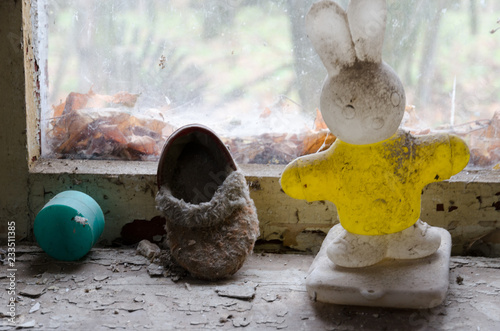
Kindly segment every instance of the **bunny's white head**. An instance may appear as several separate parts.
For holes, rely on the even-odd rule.
[[[387,10],[385,0],[351,0],[346,13],[335,1],[323,0],[313,4],[306,18],[306,29],[311,42],[329,73],[322,89],[320,106],[323,117],[330,130],[340,139],[348,143],[360,145],[378,142],[391,137],[397,130],[403,117],[406,101],[403,85],[394,71],[382,61],[382,49],[385,31]]]

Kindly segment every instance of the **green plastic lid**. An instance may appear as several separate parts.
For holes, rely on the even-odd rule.
[[[104,226],[104,216],[102,210],[94,199],[84,193],[76,191],[65,191],[57,195],[48,202],[38,214],[35,220],[34,227],[34,232],[37,242],[44,251],[55,259],[69,261],[77,260],[83,257],[94,245],[102,233]]]

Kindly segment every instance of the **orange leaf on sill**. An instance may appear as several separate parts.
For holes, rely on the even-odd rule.
[[[159,150],[157,146],[156,141],[152,138],[148,136],[131,136],[130,141],[127,145],[128,149],[133,152],[145,155],[159,155]]]
[[[66,99],[63,114],[64,115],[68,114],[72,111],[81,109],[86,107],[88,102],[89,98],[88,94],[83,94],[75,92],[71,92]]]
[[[489,124],[485,127],[469,133],[470,139],[469,146],[471,153],[471,163],[476,166],[483,167],[490,167],[497,164],[500,160],[500,111],[496,111]]]
[[[403,121],[403,128],[410,131],[411,134],[418,135],[422,135],[429,134],[431,131],[429,127],[419,118],[415,109],[415,106],[411,105],[406,105],[405,110]]]
[[[322,130],[318,132],[312,132],[305,136],[303,143],[302,150],[300,155],[305,155],[312,154],[323,151],[329,148],[335,141],[336,137],[327,130]]]
[[[117,125],[100,125],[99,129],[103,136],[106,140],[115,142],[121,144],[126,145],[128,142],[127,138],[123,135],[123,133],[119,130]]]
[[[259,117],[262,118],[267,118],[271,115],[272,111],[269,109],[271,108],[265,107],[264,111],[263,111]]]
[[[62,116],[63,113],[65,108],[65,102],[61,102],[60,104],[56,106],[52,105],[53,111],[53,117],[56,118]]]
[[[134,107],[140,94],[132,94],[127,92],[121,91],[112,96],[97,94],[91,89],[86,94],[71,92],[66,99],[65,102],[57,106],[53,106],[54,112],[54,117],[57,117],[75,110],[86,108],[106,108],[112,106],[121,105],[127,107]],[[60,107],[64,107],[62,112]]]
[[[324,121],[323,117],[319,109],[316,109],[316,117],[314,123],[314,129],[315,131],[319,131],[324,129],[328,129],[328,127]]]
[[[137,100],[139,96],[139,94],[132,94],[127,92],[121,91],[117,93],[112,97],[112,102],[115,104],[119,104],[130,108],[134,107]]]

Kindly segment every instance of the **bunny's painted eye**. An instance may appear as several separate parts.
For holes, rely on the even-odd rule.
[[[345,119],[352,119],[356,116],[356,112],[354,106],[353,106],[349,104],[342,110],[342,114]]]
[[[394,107],[396,107],[400,105],[401,101],[401,97],[398,92],[393,92],[391,96],[391,101]]]

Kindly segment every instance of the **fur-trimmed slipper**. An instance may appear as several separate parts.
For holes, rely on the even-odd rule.
[[[238,169],[228,150],[213,131],[203,126],[191,125],[177,130],[167,141],[160,158],[157,177],[159,189],[156,199],[158,208],[166,219],[167,242],[176,261],[194,276],[201,279],[215,280],[228,277],[240,269],[246,258],[252,251],[256,240],[259,235],[259,225],[255,206],[249,194],[249,190],[244,176]]]

